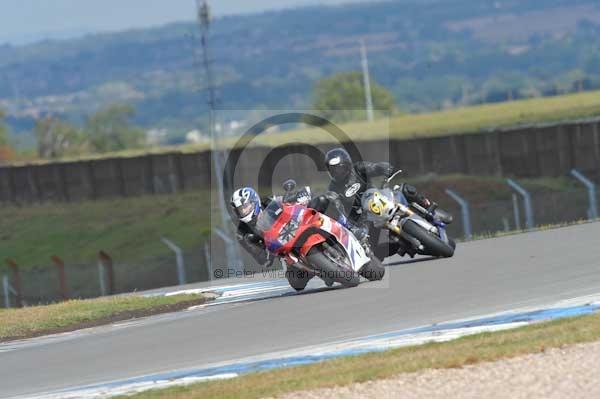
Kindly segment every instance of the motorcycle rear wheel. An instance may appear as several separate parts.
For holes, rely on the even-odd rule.
[[[358,273],[341,267],[336,264],[325,255],[321,247],[317,246],[312,248],[306,256],[308,263],[323,280],[327,280],[337,282],[341,284],[345,287],[354,287],[358,285],[360,281],[360,277]]]

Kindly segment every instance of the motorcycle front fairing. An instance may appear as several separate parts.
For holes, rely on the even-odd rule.
[[[296,204],[284,204],[277,201],[272,201],[266,209],[260,214],[257,226],[262,233],[267,250],[272,253],[278,255],[285,255],[291,253],[295,249],[301,249],[300,255],[305,256],[308,251],[313,246],[325,241],[326,238],[306,230],[311,226],[305,222],[311,218],[311,210],[302,205]]]
[[[399,190],[395,190],[393,191],[396,201],[408,207],[410,205],[404,194]]]
[[[260,214],[257,226],[262,233],[267,249],[271,253],[288,258],[292,263],[298,261],[293,254],[295,253],[304,258],[313,247],[326,241],[328,237],[333,237],[341,245],[352,264],[353,269],[357,271],[370,261],[361,245],[352,233],[335,220],[314,210],[299,204],[284,204],[274,201]]]

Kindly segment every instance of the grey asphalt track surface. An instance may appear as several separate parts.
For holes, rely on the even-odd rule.
[[[149,318],[120,329],[99,329],[64,340],[53,341],[0,353],[0,397],[40,393],[55,389],[120,379],[145,374],[204,365],[251,356],[456,319],[477,316],[526,306],[541,305],[564,299],[600,292],[600,222],[459,244],[455,258],[407,262],[400,259],[391,259],[384,281],[364,284],[352,289],[337,289],[251,302],[219,306],[167,316]]]

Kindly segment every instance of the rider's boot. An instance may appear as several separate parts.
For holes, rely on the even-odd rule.
[[[437,203],[427,200],[429,206],[425,209],[427,209],[431,219],[430,221],[436,219],[442,222],[447,225],[453,223],[453,216],[444,210],[438,207]]]
[[[423,215],[429,222],[433,223],[437,220],[442,222],[447,225],[452,223],[453,219],[452,215],[440,208],[438,208],[438,204],[420,195],[419,201],[415,201],[417,205],[419,205],[425,213]]]
[[[435,210],[435,217],[442,222],[447,225],[452,223],[453,221],[453,216],[444,210],[439,208]]]
[[[438,205],[434,202],[430,200],[422,194],[418,192],[414,186],[408,184],[404,184],[398,187],[403,193],[409,202],[416,203],[426,211],[425,218],[432,222],[436,219],[446,224],[452,223],[453,217],[447,212],[441,209],[438,209]]]

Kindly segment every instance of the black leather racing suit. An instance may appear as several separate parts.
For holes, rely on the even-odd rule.
[[[361,197],[366,190],[374,187],[371,181],[373,177],[389,177],[395,169],[387,162],[355,162],[351,172],[346,182],[339,182],[332,180],[329,186],[329,191],[321,196],[315,197],[311,203],[311,207],[336,219],[343,220],[343,214],[349,219],[349,224],[355,226],[351,230],[368,228],[360,217],[361,211]],[[369,240],[371,247],[379,256],[387,256],[395,254],[399,249],[398,245],[391,244],[387,237],[380,237],[382,230],[367,229],[370,233]],[[426,197],[419,193],[414,186],[404,183],[400,187],[407,200],[411,202],[416,202],[427,209],[432,204]]]
[[[380,162],[376,163],[363,161],[354,163],[353,168],[346,182],[337,182],[332,180],[328,188],[329,191],[323,195],[314,199],[311,207],[322,212],[327,208],[330,213],[334,213],[343,210],[343,214],[349,218],[350,222],[360,225],[360,218],[361,198],[363,193],[368,189],[374,187],[370,180],[375,177],[388,177],[393,173],[394,169],[388,162]],[[409,203],[415,202],[427,209],[433,204],[423,195],[419,193],[415,187],[406,183],[402,183],[400,188]],[[332,218],[337,216],[335,214],[331,214]]]
[[[245,223],[239,222],[237,228],[236,237],[241,246],[246,250],[259,265],[269,266],[273,263],[273,258],[266,249],[264,242],[260,234],[256,229],[254,223]]]

